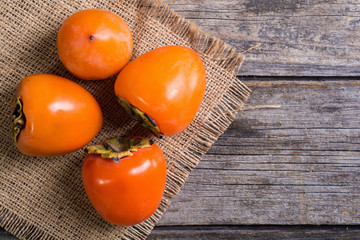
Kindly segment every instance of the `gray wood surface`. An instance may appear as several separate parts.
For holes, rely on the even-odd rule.
[[[167,240],[176,239],[238,239],[265,240],[277,240],[281,239],[292,240],[300,240],[319,239],[323,240],[330,239],[336,239],[340,240],[349,239],[360,239],[360,230],[358,227],[340,226],[292,226],[288,227],[276,226],[216,226],[184,227],[176,226],[174,227],[159,227],[153,230],[152,234],[149,237],[149,239],[163,239]]]
[[[258,48],[246,54],[247,60],[240,71],[240,75],[275,76],[360,76],[360,2],[356,0],[307,1],[303,0],[182,0],[166,0],[174,10],[192,21],[203,30],[219,38],[236,47],[241,51],[258,43],[263,44]]]
[[[253,89],[253,94],[230,128],[219,138],[187,180],[183,189],[170,205],[159,225],[199,225],[222,224],[360,224],[360,97],[360,81],[351,79],[291,78],[241,78],[244,82]]]
[[[13,240],[18,239],[12,235],[4,230],[5,229],[0,228],[0,239],[3,240]]]
[[[360,231],[359,227],[349,226],[289,226],[285,227],[281,226],[171,226],[169,227],[156,227],[148,238],[149,240],[160,239],[164,240],[181,239],[211,239],[215,240],[220,239],[240,239],[263,240],[277,240],[281,239],[292,240],[298,240],[319,239],[323,240],[330,239],[334,240],[335,239],[341,240],[350,239],[360,239]],[[16,240],[17,238],[1,229],[0,230],[0,239],[5,240]]]

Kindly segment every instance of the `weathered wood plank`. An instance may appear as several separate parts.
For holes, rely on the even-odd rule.
[[[166,240],[177,239],[249,239],[253,240],[260,239],[258,240],[271,239],[285,239],[290,240],[294,239],[298,240],[313,239],[337,239],[341,240],[346,239],[360,239],[360,230],[358,227],[346,226],[286,226],[288,227],[280,226],[175,226],[173,227],[156,227],[148,239],[162,239]]]
[[[335,79],[327,81],[320,79],[270,79],[262,78],[257,81],[242,78],[255,91],[244,109],[226,132],[219,138],[188,179],[182,191],[172,202],[159,225],[254,224],[360,224],[360,96],[360,81]],[[269,105],[280,105],[280,108],[265,109]],[[263,109],[251,108],[267,105]]]
[[[11,234],[7,232],[3,229],[0,227],[0,239],[3,240],[17,240],[17,238],[12,235]]]
[[[202,29],[212,35],[222,39],[242,51],[258,43],[262,43],[261,47],[246,54],[247,59],[241,68],[240,75],[276,76],[358,76],[360,72],[360,2],[351,0],[315,1],[295,0],[281,0],[277,1],[271,0],[204,0],[200,1],[194,0],[184,0],[178,1],[166,0],[172,9],[189,19]]]
[[[312,238],[310,239],[358,239],[360,236],[360,230],[358,227],[350,226],[288,226],[286,227],[273,225],[275,226],[180,226],[160,227],[156,227],[149,236],[148,239],[162,239],[166,240],[175,239],[256,239],[286,239],[288,240],[295,239],[299,240]],[[0,240],[17,240],[17,238],[0,228]]]

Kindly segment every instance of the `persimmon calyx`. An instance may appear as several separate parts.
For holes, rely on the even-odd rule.
[[[146,128],[153,132],[156,137],[160,137],[160,132],[159,128],[156,124],[155,120],[148,115],[129,103],[124,99],[120,97],[117,97],[117,99],[120,104],[126,111],[126,112],[140,123]]]
[[[12,115],[12,132],[15,143],[21,131],[25,126],[26,122],[25,115],[23,112],[23,104],[20,98],[21,97],[17,97],[14,102],[14,105]]]
[[[149,147],[153,144],[152,141],[146,138],[132,137],[117,137],[119,138],[114,138],[106,140],[103,144],[100,144],[87,147],[85,150],[88,154],[100,154],[102,158],[111,158],[114,162],[118,163],[120,159],[125,157],[132,156],[132,152],[134,152],[139,149]]]

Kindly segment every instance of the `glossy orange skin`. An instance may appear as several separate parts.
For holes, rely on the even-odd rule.
[[[117,96],[121,97],[154,119],[161,132],[163,135],[172,136],[182,132],[191,122],[195,116],[203,99],[206,85],[206,75],[204,65],[199,55],[194,51],[188,48],[180,46],[167,46],[156,49],[144,54],[131,62],[121,71],[116,80],[115,85],[115,92]]]
[[[16,144],[17,148],[25,154],[35,156],[50,156],[63,154],[71,152],[83,147],[91,141],[101,129],[103,122],[103,118],[101,110],[95,98],[87,91],[79,85],[72,81],[58,76],[47,74],[38,74],[26,77],[22,80],[17,88],[16,97],[20,97],[23,104],[23,113],[25,114],[26,122],[25,126],[21,131],[17,139]]]
[[[75,13],[65,20],[58,33],[57,43],[58,53],[61,60],[67,69],[73,74],[81,79],[90,80],[98,80],[108,78],[118,73],[129,61],[132,53],[133,43],[131,33],[126,23],[117,15],[108,11],[99,9],[89,9]]]
[[[111,159],[103,158],[98,154],[90,154],[85,158],[82,168],[82,179],[85,190],[92,204],[98,213],[106,220],[113,224],[124,226],[129,226],[137,224],[145,220],[153,214],[159,205],[163,195],[166,181],[166,163],[161,149],[155,143],[151,147],[143,148],[133,152],[133,156],[120,159],[118,164]]]

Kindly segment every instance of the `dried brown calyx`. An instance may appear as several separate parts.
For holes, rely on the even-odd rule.
[[[21,130],[25,127],[26,121],[25,116],[23,112],[23,104],[20,98],[21,97],[17,97],[14,102],[13,110],[12,115],[12,132],[14,140],[16,142]]]
[[[126,110],[126,112],[130,115],[145,127],[155,134],[155,136],[160,137],[160,131],[158,126],[157,126],[155,121],[147,114],[143,112],[134,106],[129,103],[124,99],[119,97],[117,97],[118,101],[122,107]]]
[[[139,149],[149,147],[153,144],[152,140],[146,138],[134,137],[117,137],[119,138],[114,138],[106,140],[103,144],[94,145],[86,148],[85,151],[90,154],[100,154],[102,158],[111,158],[114,162],[119,162],[119,159],[133,155],[132,153]]]

